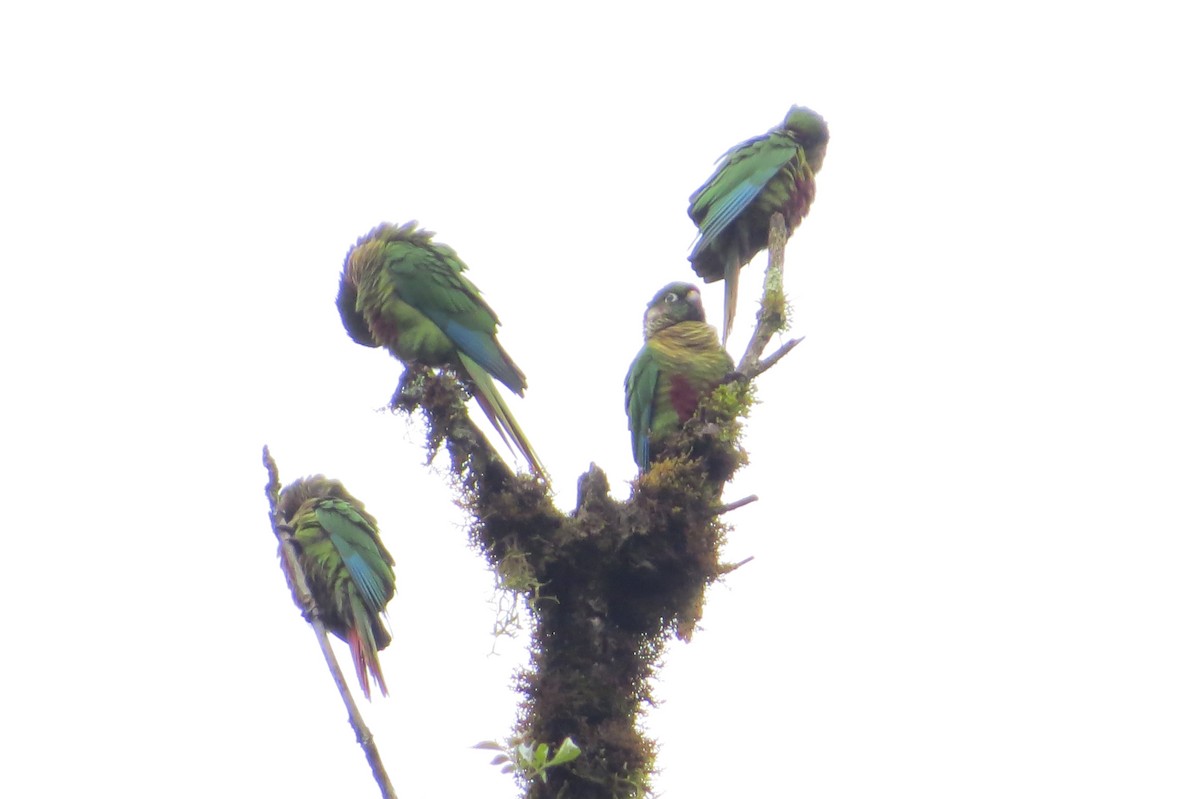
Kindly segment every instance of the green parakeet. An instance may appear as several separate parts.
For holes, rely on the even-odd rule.
[[[365,695],[370,698],[371,693],[367,678],[368,671],[384,696],[388,694],[379,663],[379,651],[390,645],[391,637],[383,623],[386,604],[395,594],[394,561],[381,542],[376,521],[339,481],[317,475],[293,482],[281,492],[279,508],[284,519],[292,527],[298,548],[298,560],[317,607],[320,618],[329,631],[349,645],[359,682]]]
[[[626,406],[634,458],[641,472],[650,467],[653,444],[678,429],[694,415],[700,400],[734,369],[733,361],[718,341],[715,329],[706,323],[699,290],[695,285],[679,282],[666,285],[651,299],[643,318],[644,345],[632,363],[625,380]]]
[[[815,174],[821,169],[829,137],[827,125],[821,116],[808,108],[792,106],[782,124],[762,135],[736,145],[722,156],[713,175],[691,195],[688,214],[699,229],[698,239],[689,258],[697,275],[709,282],[725,279],[725,309],[722,342],[727,341],[736,310],[738,277],[741,268],[767,247],[770,217],[777,212],[783,213],[789,238],[807,214],[815,196]]]
[[[336,303],[349,336],[358,343],[370,347],[384,346],[400,361],[438,368],[451,368],[470,386],[483,411],[505,441],[519,450],[534,473],[545,479],[545,471],[493,380],[498,380],[521,397],[526,387],[525,376],[496,340],[498,317],[484,301],[477,287],[463,274],[467,267],[450,247],[433,241],[433,234],[418,228],[416,221],[400,226],[384,222],[358,240],[345,259]]]

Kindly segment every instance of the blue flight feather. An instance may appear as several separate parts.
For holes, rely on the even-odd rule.
[[[705,221],[705,229],[695,252],[699,252],[716,239],[753,201],[766,185],[766,181],[760,184],[747,180],[712,206],[712,210]]]
[[[492,334],[472,329],[459,322],[443,312],[435,311],[425,311],[426,315],[434,322],[459,349],[486,371],[519,395],[523,393],[520,376],[505,359]]]

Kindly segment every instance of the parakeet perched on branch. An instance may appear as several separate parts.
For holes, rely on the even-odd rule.
[[[298,548],[298,560],[322,621],[329,631],[349,645],[359,682],[365,695],[370,698],[371,693],[367,678],[368,671],[384,696],[388,694],[379,663],[379,651],[390,645],[391,637],[384,624],[385,606],[395,593],[394,561],[381,542],[376,521],[339,481],[316,475],[293,482],[280,493],[279,509],[286,523],[292,527]]]
[[[733,361],[718,341],[715,329],[706,323],[699,290],[696,286],[680,282],[669,284],[658,292],[649,303],[643,319],[644,345],[633,362],[625,379],[626,407],[634,457],[640,471],[648,470],[651,462],[652,444],[678,429],[694,415],[700,400],[734,369]]]
[[[722,342],[727,341],[736,310],[739,270],[768,245],[769,220],[775,212],[783,213],[789,237],[807,214],[815,196],[815,174],[821,169],[830,133],[823,118],[808,108],[793,106],[782,124],[762,135],[738,144],[724,154],[712,176],[691,195],[688,214],[699,229],[698,239],[689,258],[697,275],[709,282],[725,279],[725,309]]]
[[[451,368],[464,381],[501,437],[520,451],[534,473],[545,478],[543,467],[492,379],[497,379],[521,397],[526,387],[525,376],[496,340],[497,316],[464,273],[466,266],[449,246],[433,242],[432,233],[419,229],[414,221],[401,226],[383,223],[361,238],[346,256],[336,303],[349,336],[358,343],[370,347],[386,347],[398,360],[436,368]]]

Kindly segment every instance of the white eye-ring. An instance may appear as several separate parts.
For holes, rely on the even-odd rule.
[[[674,292],[670,292],[663,298],[668,304],[672,303],[677,302],[679,298]]]

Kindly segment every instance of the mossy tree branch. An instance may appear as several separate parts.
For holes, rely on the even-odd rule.
[[[514,474],[467,416],[465,390],[453,375],[409,367],[390,403],[394,411],[410,414],[420,409],[427,424],[429,457],[444,446],[471,521],[470,536],[508,586],[520,586],[533,615],[532,662],[519,681],[526,698],[517,736],[527,742],[557,745],[569,735],[583,751],[576,761],[548,770],[546,781],[527,781],[528,799],[607,799],[642,796],[648,789],[655,753],[654,744],[641,735],[637,722],[642,709],[652,701],[649,682],[669,636],[688,640],[701,617],[705,587],[736,567],[718,559],[725,531],[717,516],[733,507],[720,505],[722,487],[747,460],[739,444],[741,422],[751,402],[751,381],[799,342],[793,341],[765,360],[760,357],[769,339],[787,323],[782,289],[783,219],[772,218],[768,275],[758,323],[736,377],[717,388],[680,432],[667,440],[650,470],[639,476],[629,500],[613,500],[606,475],[594,465],[579,478],[576,508],[566,515],[554,507],[545,484],[531,476]]]
[[[331,674],[349,715],[348,720],[364,753],[384,799],[397,799],[373,737],[359,711],[332,649],[327,630],[319,615],[316,603],[300,566],[292,528],[282,516],[279,507],[279,499],[281,488],[277,466],[266,445],[263,449],[263,463],[268,473],[268,481],[265,490],[269,503],[269,510],[272,528],[278,541],[282,568],[289,587],[305,619],[311,624]]]

